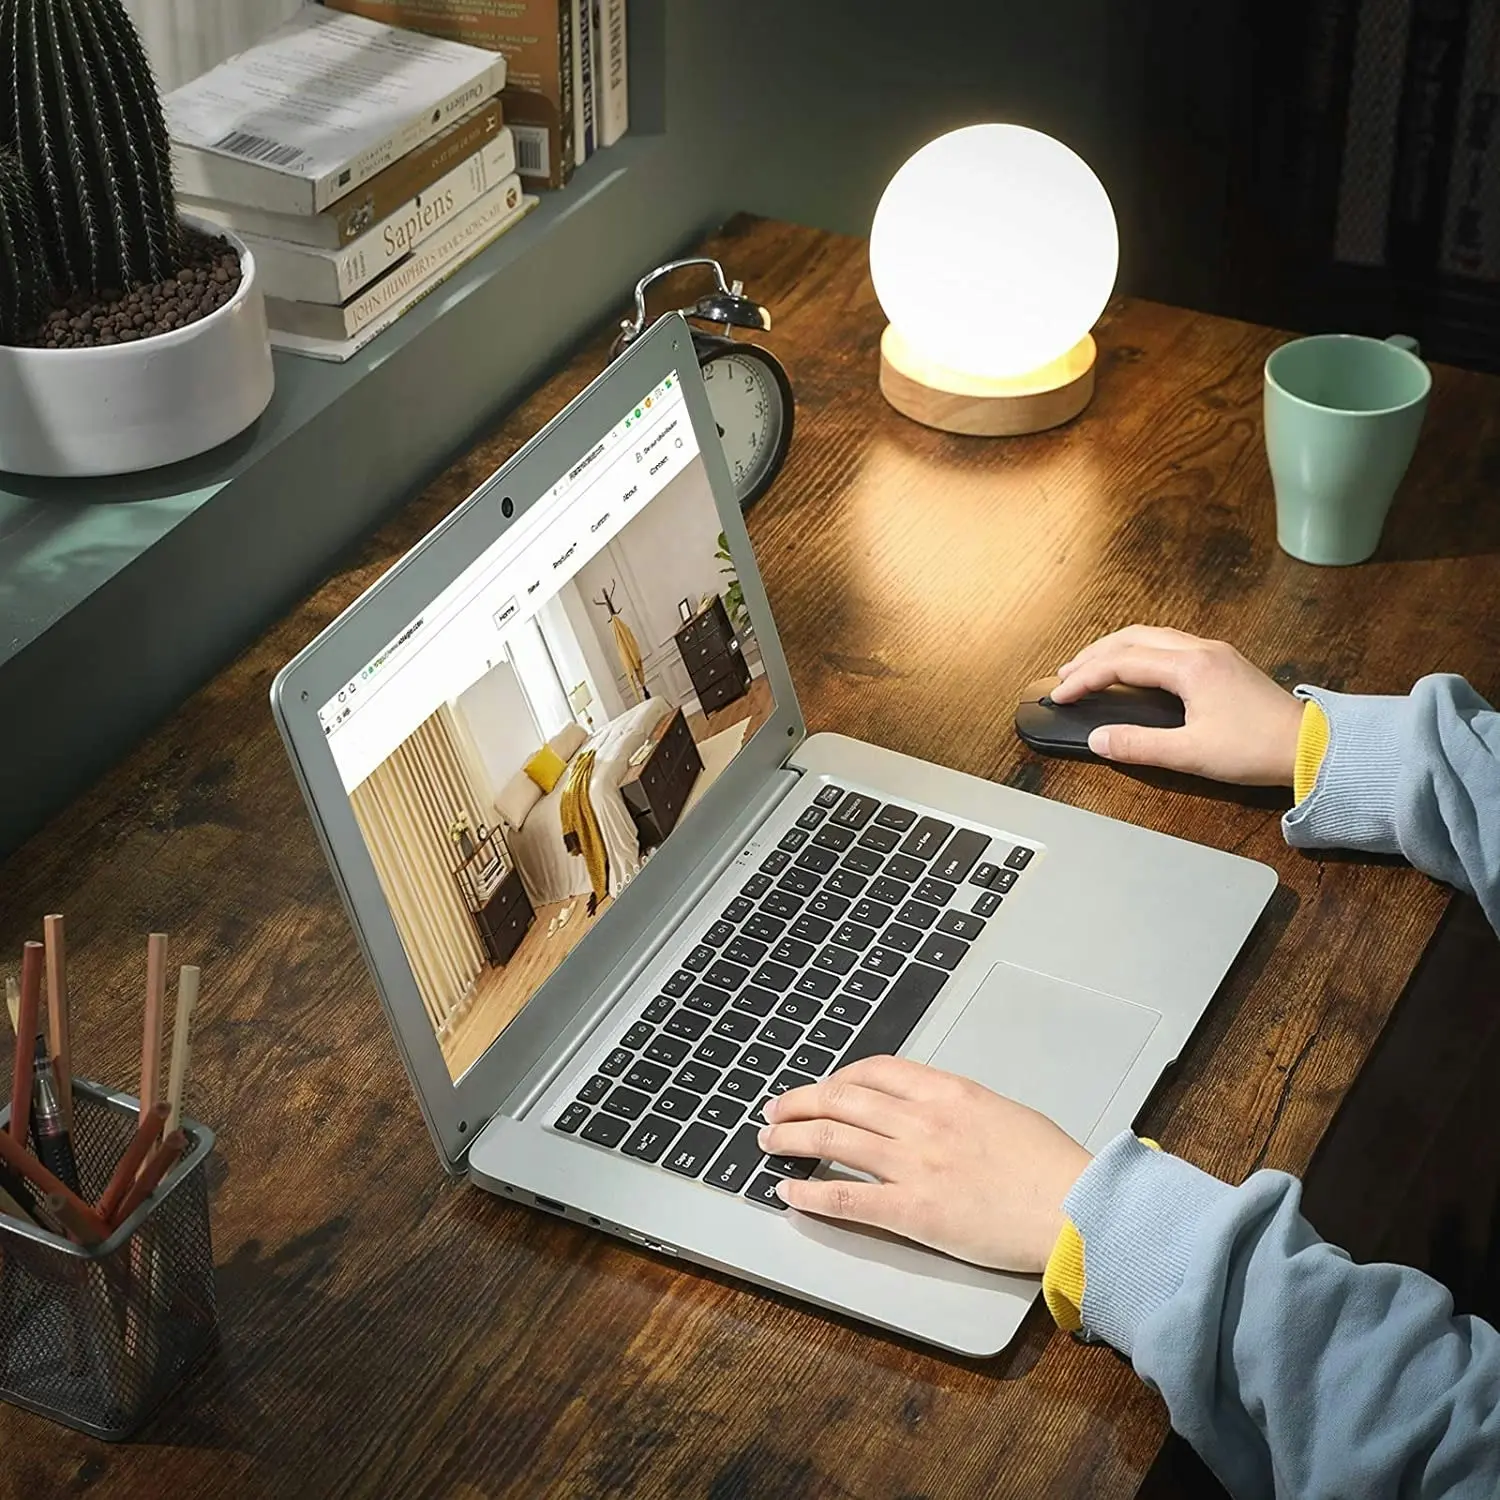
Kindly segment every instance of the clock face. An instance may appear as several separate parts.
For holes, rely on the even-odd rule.
[[[755,497],[769,480],[783,456],[787,416],[783,394],[773,372],[764,360],[743,352],[729,352],[714,357],[702,365],[702,373],[730,473],[742,504]]]

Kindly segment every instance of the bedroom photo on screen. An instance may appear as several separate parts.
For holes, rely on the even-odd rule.
[[[722,539],[710,485],[677,392],[668,381],[574,470],[473,567],[325,710],[325,731],[451,1077],[458,1078],[488,1049],[695,806],[774,709],[754,633]]]

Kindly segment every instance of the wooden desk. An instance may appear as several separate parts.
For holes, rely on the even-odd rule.
[[[604,334],[332,577],[1,871],[0,951],[10,957],[53,908],[68,914],[79,1070],[124,1084],[135,1082],[145,931],[170,930],[173,959],[203,964],[191,1111],[220,1130],[213,1205],[223,1347],[138,1447],[112,1450],[6,1408],[0,1416],[5,1483],[39,1496],[104,1479],[110,1496],[691,1497],[1130,1496],[1167,1432],[1163,1406],[1112,1353],[1057,1337],[1040,1306],[1004,1358],[966,1364],[668,1262],[446,1181],[440,1174],[270,720],[266,694],[273,672],[579,390],[601,365]],[[1500,381],[1440,368],[1424,441],[1378,562],[1348,571],[1307,568],[1277,550],[1260,432],[1260,367],[1276,333],[1160,306],[1121,302],[1103,320],[1097,398],[1071,428],[1021,441],[951,439],[901,420],[876,394],[877,310],[860,241],[742,219],[709,247],[777,314],[772,342],[789,367],[801,405],[792,460],[750,525],[810,729],[840,728],[912,754],[1272,863],[1283,881],[1265,922],[1141,1124],[1167,1146],[1232,1179],[1262,1165],[1304,1169],[1443,914],[1447,892],[1397,864],[1290,852],[1277,829],[1284,800],[1034,758],[1010,730],[1014,691],[1101,630],[1146,619],[1233,639],[1282,681],[1394,692],[1435,668],[1462,672],[1493,696],[1500,662]]]

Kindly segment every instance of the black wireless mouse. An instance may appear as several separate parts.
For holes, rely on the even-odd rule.
[[[1088,738],[1093,729],[1104,725],[1125,723],[1157,728],[1178,728],[1186,722],[1183,703],[1176,695],[1161,689],[1133,687],[1117,684],[1072,703],[1054,703],[1049,695],[1060,680],[1054,677],[1033,682],[1024,689],[1014,717],[1018,736],[1030,747],[1042,753],[1094,760],[1099,759],[1088,750]]]

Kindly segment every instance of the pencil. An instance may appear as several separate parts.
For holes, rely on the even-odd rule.
[[[98,1214],[107,1221],[111,1219],[130,1186],[135,1180],[149,1153],[163,1133],[169,1107],[163,1103],[157,1105],[141,1122],[134,1137],[121,1158],[97,1205]]]
[[[154,1191],[187,1148],[187,1134],[180,1128],[170,1136],[165,1137],[146,1162],[140,1174],[111,1219],[111,1228],[117,1228],[129,1218]]]
[[[86,1203],[27,1151],[20,1146],[7,1134],[0,1132],[0,1162],[28,1181],[44,1195],[56,1193],[72,1201],[75,1207],[100,1228],[105,1228],[105,1222],[95,1209]]]
[[[160,1086],[160,1068],[167,947],[166,933],[151,933],[148,938],[147,983],[140,1086],[140,1112],[142,1117],[148,1115],[158,1101]]]
[[[65,1128],[72,1131],[73,1113],[69,1007],[67,988],[64,920],[61,914],[50,914],[44,917],[44,931],[48,1002],[49,1047],[58,1089],[59,1100]]]
[[[190,1025],[197,1002],[201,970],[196,966],[184,965],[180,971],[172,1050],[170,1059],[167,1100],[170,1110],[164,1129],[164,1135],[171,1135],[180,1125],[182,1101],[190,1058]]]
[[[29,1131],[35,1037],[37,1033],[42,978],[43,944],[33,941],[24,943],[21,978],[19,1014],[17,1020],[9,1128],[10,1137],[23,1148]]]
[[[7,976],[5,981],[7,1006],[12,1032],[16,1031],[19,1025],[20,992],[18,982],[14,976]]]
[[[92,1213],[87,1215],[80,1211],[80,1206],[57,1194],[48,1194],[46,1200],[48,1209],[64,1227],[70,1237],[86,1247],[98,1246],[107,1236],[107,1225],[102,1231]]]

